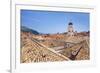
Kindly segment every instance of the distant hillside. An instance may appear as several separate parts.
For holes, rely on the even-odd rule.
[[[24,26],[21,26],[21,31],[24,32],[30,32],[37,35],[40,33],[37,31]]]

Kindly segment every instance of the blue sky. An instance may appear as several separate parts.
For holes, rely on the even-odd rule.
[[[74,30],[78,32],[85,31],[89,31],[89,13],[71,12],[62,12],[50,11],[46,11],[30,10],[21,10],[21,26],[25,26],[27,27],[35,30],[42,33],[55,33],[59,32],[60,33],[65,32],[67,31],[68,23],[71,22],[73,23],[74,29]]]

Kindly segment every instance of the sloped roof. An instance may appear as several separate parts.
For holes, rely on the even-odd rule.
[[[22,41],[22,43],[26,43],[22,46],[21,51],[21,63],[25,63],[36,62],[44,62],[51,61],[49,62],[56,61],[63,61],[70,60],[68,58],[62,55],[51,49],[46,47],[37,41],[33,39],[33,40],[29,38],[28,38],[26,35],[27,39],[21,39],[25,41]]]

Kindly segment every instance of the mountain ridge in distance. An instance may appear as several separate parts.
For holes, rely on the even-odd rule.
[[[39,33],[38,31],[32,29],[25,26],[21,26],[21,31],[24,32],[30,32],[36,35],[40,34]]]

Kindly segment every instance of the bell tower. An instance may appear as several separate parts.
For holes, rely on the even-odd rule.
[[[68,26],[68,31],[67,29],[68,32],[69,37],[70,36],[74,36],[74,32],[73,23],[71,22],[69,22]]]

